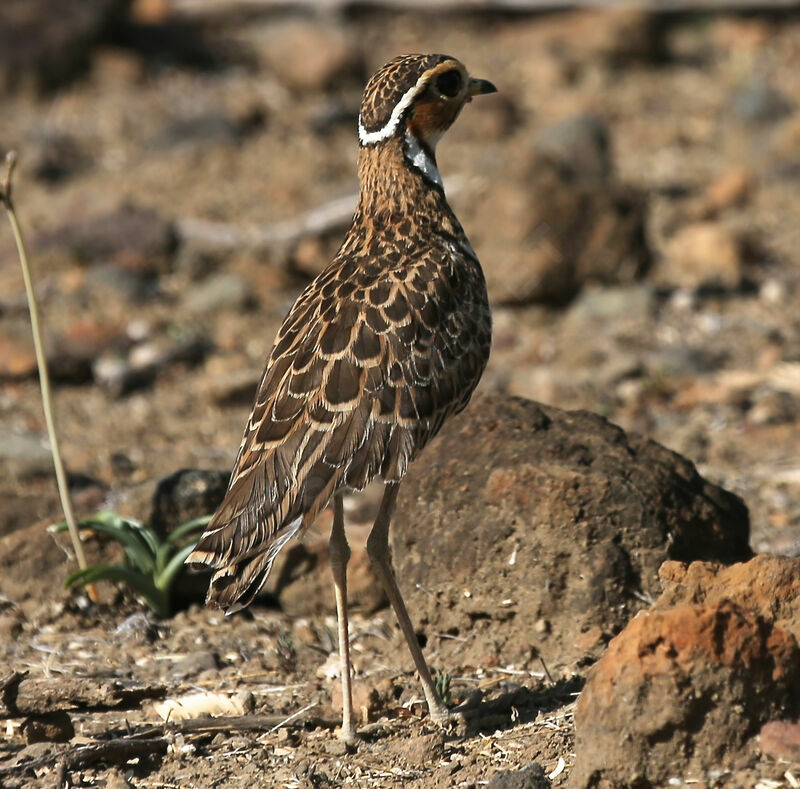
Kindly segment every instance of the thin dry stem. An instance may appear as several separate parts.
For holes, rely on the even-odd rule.
[[[16,153],[12,151],[6,155],[6,172],[0,193],[0,200],[6,208],[19,255],[30,314],[32,332],[41,388],[43,408],[55,470],[60,499],[79,566],[83,570],[87,564],[70,499],[66,475],[59,447],[55,425],[49,376],[43,345],[41,328],[31,271],[21,228],[15,210],[12,195],[12,180],[16,159]],[[98,598],[94,585],[86,585],[90,599],[97,603]]]

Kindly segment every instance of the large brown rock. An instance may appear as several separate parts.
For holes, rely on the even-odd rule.
[[[791,557],[760,555],[747,562],[726,566],[711,562],[694,562],[690,564],[674,561],[665,562],[658,571],[664,591],[655,606],[660,610],[686,603],[712,605],[728,600],[791,632],[800,643],[800,560]]]
[[[662,786],[672,777],[705,779],[708,770],[722,770],[744,765],[757,757],[755,735],[766,732],[761,751],[785,756],[791,749],[791,726],[779,721],[795,718],[800,710],[800,651],[796,637],[800,629],[800,559],[760,556],[748,562],[725,567],[714,563],[665,563],[660,572],[666,591],[652,608],[639,614],[611,643],[606,653],[591,671],[576,710],[576,765],[569,784],[575,787]]]
[[[664,785],[672,777],[703,778],[707,769],[733,767],[745,744],[770,718],[797,714],[800,702],[796,689],[800,676],[800,649],[793,635],[727,600],[710,605],[681,605],[673,609],[641,612],[613,642],[592,671],[576,708],[576,765],[569,784],[574,787],[612,787]]]
[[[442,652],[457,648],[459,659],[497,659],[522,665],[541,654],[551,667],[598,656],[601,648],[659,589],[657,571],[664,559],[716,558],[727,562],[750,557],[747,510],[739,498],[702,479],[690,462],[653,442],[625,431],[588,412],[568,412],[520,399],[496,396],[476,400],[466,412],[450,421],[412,469],[403,485],[394,524],[394,556],[401,585],[407,594],[414,618],[427,634],[442,633],[451,636],[436,645]]]

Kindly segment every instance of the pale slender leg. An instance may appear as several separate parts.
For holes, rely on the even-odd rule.
[[[347,598],[347,588],[346,571],[351,552],[345,535],[342,494],[335,494],[333,501],[333,523],[329,545],[330,562],[334,581],[338,626],[338,638],[342,695],[343,717],[340,738],[347,742],[353,742],[357,740],[353,719],[350,655]]]
[[[435,688],[432,677],[422,652],[393,572],[388,541],[390,523],[400,483],[388,483],[382,499],[377,517],[367,541],[367,550],[376,572],[392,605],[404,635],[419,675],[431,718],[438,723],[443,723],[450,719],[450,713],[441,700]]]

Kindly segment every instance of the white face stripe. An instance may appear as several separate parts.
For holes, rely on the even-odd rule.
[[[423,90],[427,82],[428,70],[420,76],[416,84],[405,93],[401,99],[395,106],[387,123],[382,128],[372,132],[366,132],[360,114],[358,123],[359,131],[359,138],[361,145],[369,145],[388,138],[394,134],[402,114],[406,111],[413,101]]]

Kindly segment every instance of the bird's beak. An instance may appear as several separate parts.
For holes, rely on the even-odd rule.
[[[467,94],[470,98],[476,95],[488,94],[497,92],[496,86],[492,83],[485,79],[469,78]]]

